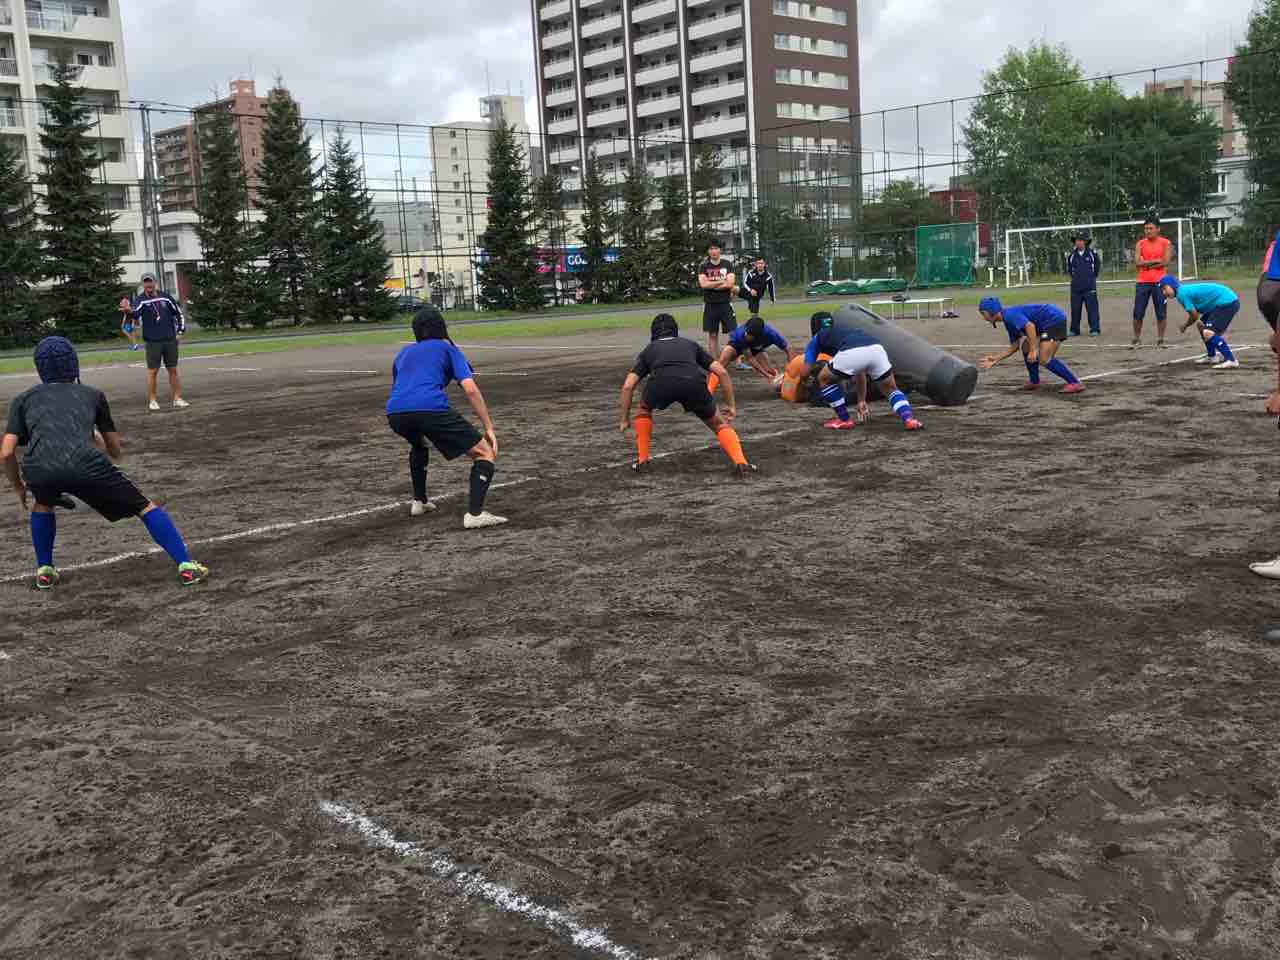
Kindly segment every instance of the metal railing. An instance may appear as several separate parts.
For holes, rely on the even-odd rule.
[[[16,59],[0,59],[0,76],[18,76],[18,67]]]
[[[53,32],[74,32],[77,20],[76,16],[68,14],[53,14],[34,11],[27,11],[26,15],[28,28]]]

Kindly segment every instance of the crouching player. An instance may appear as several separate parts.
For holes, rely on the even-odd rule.
[[[795,370],[801,380],[808,376],[823,353],[832,358],[818,373],[817,384],[820,395],[835,412],[836,417],[824,423],[824,427],[841,430],[853,429],[855,422],[848,409],[846,396],[842,381],[855,379],[857,396],[857,423],[864,423],[869,413],[867,399],[869,378],[876,381],[878,388],[908,431],[920,430],[924,426],[915,417],[909,401],[897,385],[887,353],[875,337],[852,322],[835,320],[830,313],[824,311],[813,314],[810,324],[812,336],[804,352],[804,365]]]
[[[1240,301],[1235,292],[1221,284],[1209,282],[1181,283],[1174,275],[1166,274],[1160,280],[1160,288],[1166,299],[1175,299],[1187,312],[1188,318],[1181,328],[1184,333],[1192,324],[1196,325],[1204,343],[1207,355],[1195,361],[1199,365],[1212,364],[1215,370],[1234,370],[1240,366],[1223,337],[1240,308]],[[1215,354],[1221,352],[1222,360],[1217,362]]]
[[[393,385],[386,406],[389,427],[410,444],[409,463],[414,499],[411,509],[412,517],[435,511],[436,505],[426,497],[426,477],[429,455],[427,443],[431,443],[447,461],[465,454],[472,459],[469,489],[469,508],[463,520],[465,530],[506,524],[507,519],[484,511],[484,503],[494,475],[498,444],[487,407],[466,358],[450,338],[444,318],[436,307],[430,305],[419,308],[412,323],[416,343],[405,346],[395,358],[392,369]],[[483,426],[483,434],[451,407],[445,390],[456,379]]]
[[[686,412],[699,417],[714,434],[725,453],[733,462],[737,476],[743,479],[757,469],[745,459],[738,435],[730,424],[736,414],[732,383],[724,366],[695,342],[679,337],[677,321],[669,314],[659,314],[651,324],[651,342],[638,357],[632,371],[627,376],[621,389],[619,427],[624,434],[633,424],[631,412],[633,394],[640,381],[647,379],[639,410],[634,419],[637,456],[632,469],[638,472],[645,470],[650,462],[654,411],[665,409],[673,403],[680,403]],[[708,371],[723,382],[727,406],[723,416],[717,411],[714,398],[706,386]]]
[[[19,395],[10,404],[5,434],[0,444],[0,462],[25,511],[31,495],[31,534],[37,562],[36,588],[50,590],[60,579],[54,564],[56,521],[53,507],[67,505],[66,494],[80,499],[110,522],[139,516],[154,540],[176,562],[181,585],[194,585],[207,579],[208,569],[192,560],[183,539],[167,513],[145,496],[114,463],[122,458],[121,442],[104,393],[79,382],[78,356],[69,340],[51,336],[38,343],[33,358],[42,383]],[[20,471],[16,453],[19,446],[26,448]]]
[[[780,373],[767,362],[767,351],[770,346],[778,347],[789,359],[791,354],[787,341],[781,333],[758,316],[752,316],[746,323],[735,328],[719,358],[721,365],[726,367],[740,356],[745,357],[751,368],[771,383]],[[712,373],[707,380],[708,391],[714,394],[718,385],[718,378]]]
[[[988,370],[1001,361],[1020,351],[1023,355],[1029,378],[1022,389],[1030,391],[1040,389],[1040,365],[1066,382],[1061,393],[1072,394],[1084,392],[1085,387],[1065,364],[1055,356],[1060,344],[1067,339],[1067,316],[1061,309],[1051,304],[1030,304],[1004,308],[996,297],[984,297],[979,304],[980,315],[994,328],[1002,322],[1009,336],[1010,346],[1004,353],[984,357],[977,365],[980,370]]]

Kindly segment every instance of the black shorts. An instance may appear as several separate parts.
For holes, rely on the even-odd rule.
[[[178,341],[174,339],[160,341],[146,341],[146,361],[148,370],[158,370],[163,364],[166,369],[175,369],[178,364]]]
[[[102,453],[88,457],[76,470],[32,475],[27,483],[36,503],[46,507],[55,507],[60,497],[68,494],[82,501],[110,522],[138,516],[147,508],[150,502],[123,472]]]
[[[736,326],[735,314],[732,304],[728,302],[722,303],[708,303],[704,304],[703,329],[705,333],[732,333]]]
[[[388,422],[392,430],[413,446],[424,446],[428,440],[448,460],[452,460],[468,452],[484,439],[483,434],[453,409],[442,411],[419,411],[388,414]]]
[[[1274,331],[1280,318],[1280,281],[1262,277],[1259,282],[1257,290],[1257,300],[1259,309],[1268,323]]]
[[[651,377],[646,384],[643,396],[643,404],[645,408],[655,411],[665,409],[675,403],[680,403],[686,412],[707,420],[716,415],[717,411],[716,402],[708,389],[705,381],[699,380]]]
[[[1052,341],[1065,342],[1068,338],[1068,333],[1067,322],[1063,321],[1048,328],[1039,334],[1039,341]]]

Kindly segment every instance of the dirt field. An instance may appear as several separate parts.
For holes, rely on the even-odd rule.
[[[1245,566],[1280,552],[1274,461],[1280,437],[1258,398],[1275,378],[1266,348],[1246,349],[1232,375],[1196,367],[1190,338],[1161,353],[1119,349],[1127,334],[1108,316],[1107,338],[1071,341],[1062,355],[1090,384],[1083,397],[1019,393],[1020,364],[985,374],[969,407],[921,412],[927,431],[909,436],[882,404],[870,425],[845,435],[821,430],[822,412],[770,400],[763,382],[743,383],[738,427],[759,477],[738,485],[699,424],[672,411],[657,418],[655,470],[639,480],[623,467],[633,451],[614,426],[615,390],[642,340],[623,334],[472,351],[504,445],[490,506],[513,521],[497,531],[462,531],[466,468],[433,458],[429,483],[442,511],[410,521],[404,452],[380,414],[390,351],[320,351],[214,358],[187,367],[191,411],[145,416],[136,368],[100,370],[127,443],[129,471],[193,539],[215,575],[207,587],[181,591],[160,555],[72,568],[151,546],[140,524],[110,526],[83,511],[60,517],[61,588],[38,595],[27,580],[0,584],[0,851],[0,958],[779,958],[1275,958],[1280,942],[1280,650],[1261,641],[1278,589]],[[964,320],[911,325],[971,358],[1001,343],[966,312]],[[32,562],[24,518],[5,506],[0,577],[30,577]],[[1232,331],[1237,345],[1264,341],[1250,307]],[[0,378],[0,403],[31,382]]]

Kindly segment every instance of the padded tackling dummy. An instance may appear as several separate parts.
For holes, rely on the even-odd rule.
[[[974,391],[978,378],[977,368],[856,304],[846,304],[833,315],[837,323],[843,321],[860,327],[879,340],[887,352],[899,387],[908,392],[922,392],[937,404],[945,406],[963,405]]]

